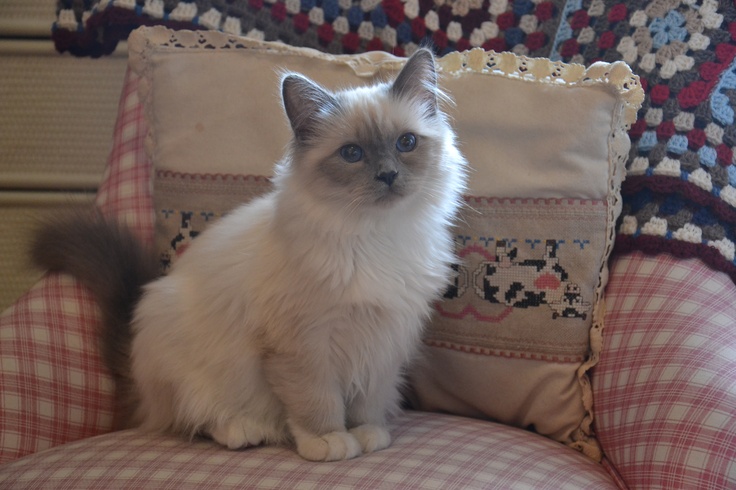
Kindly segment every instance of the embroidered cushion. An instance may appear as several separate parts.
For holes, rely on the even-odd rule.
[[[619,191],[629,144],[626,129],[633,121],[644,93],[626,64],[594,64],[591,68],[480,50],[449,54],[440,59],[441,83],[457,103],[447,108],[473,171],[466,206],[457,228],[457,274],[426,333],[426,360],[412,373],[413,401],[420,408],[477,416],[530,428],[599,458],[599,452],[591,432],[592,398],[586,371],[598,361],[603,315],[601,296],[607,279],[606,260],[613,244],[614,224],[621,208]],[[154,192],[159,252],[165,269],[208,224],[234,206],[270,189],[267,176],[288,140],[289,130],[278,101],[279,75],[285,69],[301,72],[330,88],[367,83],[397,71],[404,60],[384,53],[333,56],[308,49],[255,41],[215,32],[172,31],[160,27],[139,29],[130,37],[131,66],[142,78],[140,91],[150,128],[147,148],[155,169]]]

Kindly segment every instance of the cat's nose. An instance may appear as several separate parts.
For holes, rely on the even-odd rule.
[[[391,186],[395,180],[398,174],[398,172],[394,171],[389,171],[385,172],[382,172],[376,175],[376,179],[381,181],[385,183],[389,186]]]

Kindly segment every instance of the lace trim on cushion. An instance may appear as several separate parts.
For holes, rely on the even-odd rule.
[[[623,119],[627,129],[636,121],[638,110],[644,99],[644,92],[638,76],[634,74],[626,63],[620,61],[613,63],[597,62],[587,68],[583,65],[552,61],[546,58],[531,58],[508,52],[497,53],[493,51],[486,51],[481,48],[477,48],[464,52],[451,52],[438,60],[443,72],[456,75],[469,71],[502,76],[539,83],[560,84],[570,86],[605,85],[614,89],[624,104]]]
[[[638,76],[634,74],[626,63],[620,61],[612,63],[596,62],[589,67],[541,58],[532,58],[508,52],[497,53],[478,48],[467,51],[450,53],[438,59],[441,72],[456,76],[468,71],[502,76],[535,82],[568,85],[604,85],[613,88],[624,104],[624,121],[627,130],[637,119],[637,112],[644,99],[644,92]],[[133,68],[140,72],[140,65],[146,58],[145,47],[189,49],[257,49],[279,54],[298,55],[346,64],[359,76],[373,76],[381,69],[400,69],[405,60],[384,52],[376,51],[353,55],[332,55],[309,48],[293,47],[285,44],[238,37],[215,31],[193,31],[181,30],[173,31],[161,26],[147,28],[140,28],[130,36],[130,50],[136,55],[131,57]]]

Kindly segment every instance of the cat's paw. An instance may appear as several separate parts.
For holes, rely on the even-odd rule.
[[[361,446],[363,453],[369,453],[383,449],[387,447],[391,444],[391,437],[388,431],[384,428],[376,425],[369,424],[365,424],[354,428],[350,429],[350,433],[357,439]]]
[[[220,424],[210,431],[211,437],[220,444],[230,449],[238,449],[251,446],[257,446],[263,442],[265,435],[262,427],[247,418],[235,418],[226,423]]]
[[[361,454],[361,446],[357,439],[351,434],[347,432],[340,432],[336,431],[320,436],[302,436],[297,439],[297,452],[305,459],[312,461],[335,461],[349,459],[353,458]]]

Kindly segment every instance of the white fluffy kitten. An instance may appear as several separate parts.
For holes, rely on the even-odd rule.
[[[466,163],[455,146],[455,136],[439,106],[440,94],[432,52],[421,48],[409,60],[395,82],[331,93],[298,74],[283,77],[283,104],[294,134],[286,155],[276,168],[273,192],[231,212],[200,235],[167,275],[145,285],[132,317],[132,329],[127,325],[142,284],[153,278],[149,260],[125,230],[96,218],[55,224],[39,234],[34,251],[35,259],[47,268],[71,271],[92,286],[100,297],[108,329],[104,341],[105,356],[121,388],[134,397],[133,422],[148,430],[208,434],[227,448],[294,442],[299,455],[313,461],[342,460],[388,447],[391,438],[386,428],[387,416],[398,410],[402,370],[416,352],[432,303],[448,283],[454,248],[450,229],[464,188]]]

